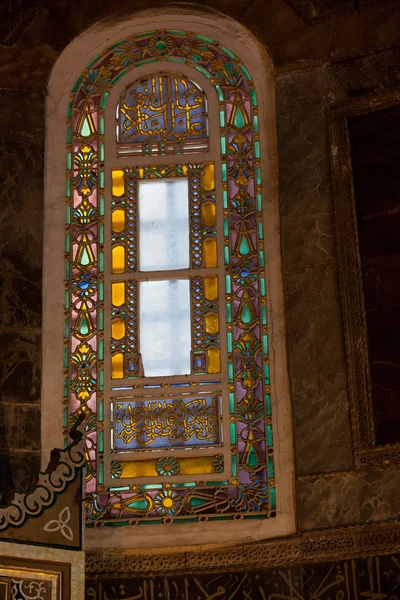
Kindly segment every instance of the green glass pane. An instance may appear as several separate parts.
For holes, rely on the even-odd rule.
[[[225,115],[224,110],[221,110],[220,113],[220,126],[221,128],[225,127]]]
[[[247,69],[243,65],[240,67],[245,76],[248,81],[252,80],[251,79],[251,77]]]
[[[100,153],[99,151],[100,161],[103,162],[104,160],[104,144],[100,144]]]
[[[226,306],[227,322],[230,323],[232,322],[231,305],[228,303]]]
[[[245,302],[241,320],[243,323],[248,324],[252,321],[252,316],[248,303],[249,302]]]
[[[83,77],[81,77],[83,76],[79,77],[75,84],[73,88],[73,92],[76,92],[81,82]]]
[[[229,408],[230,414],[234,414],[235,410],[235,403],[234,392],[229,392]]]
[[[98,463],[98,480],[99,484],[103,484],[104,482],[104,467],[103,463]]]
[[[253,120],[253,128],[254,132],[258,132],[259,128],[258,120],[258,116],[256,115],[254,115]]]
[[[229,426],[230,434],[230,441],[231,445],[237,444],[236,443],[236,427],[235,423],[231,422]]]
[[[262,324],[265,325],[267,324],[267,310],[266,306],[262,306],[261,310],[262,320]]]
[[[70,152],[68,152],[67,155],[67,169],[70,170],[72,165],[72,156]]]
[[[263,239],[263,227],[261,222],[259,222],[258,225],[258,233],[259,239]]]
[[[112,487],[109,488],[110,491],[115,492],[124,491],[128,491],[130,490],[130,486],[128,485],[129,486]]]
[[[196,35],[197,38],[201,40],[205,41],[211,44],[213,44],[214,43],[212,39],[206,37],[201,35]]]
[[[256,181],[257,185],[261,185],[261,172],[260,168],[256,168]]]
[[[273,444],[272,435],[272,427],[271,425],[267,425],[267,443],[270,448]]]
[[[103,311],[100,311],[99,314],[99,329],[101,332],[104,328],[104,315]]]
[[[127,41],[125,40],[121,41],[119,41],[119,42],[111,46],[110,45],[110,50],[111,50],[125,43]]]
[[[233,383],[233,365],[230,361],[228,364],[228,379],[229,383]]]
[[[260,283],[261,292],[262,296],[264,296],[266,295],[265,280],[264,278],[261,278]]]
[[[99,207],[100,211],[100,215],[103,216],[104,216],[104,197],[100,197],[100,205]]]
[[[71,118],[72,116],[72,102],[70,102],[68,106],[67,115],[68,118]]]
[[[244,236],[243,236],[240,243],[239,249],[239,253],[242,255],[246,255],[250,252],[250,248],[246,237]]]
[[[207,520],[211,521],[209,522],[214,521],[224,521],[230,519],[232,519],[232,517],[228,517],[228,516],[226,517],[211,517]]]
[[[65,236],[65,251],[68,252],[70,251],[70,236],[71,235],[67,234]]]
[[[232,352],[233,350],[232,332],[228,332],[227,336],[228,344],[228,352]]]
[[[221,154],[224,155],[226,154],[226,140],[225,136],[221,136],[221,141],[220,139],[221,147]],[[223,179],[224,181],[227,179]],[[226,169],[226,164],[225,167]]]
[[[68,205],[66,208],[66,222],[68,226],[71,223],[70,214],[71,213],[70,208]]]
[[[104,135],[104,117],[100,117],[99,129],[99,133],[102,135]]]
[[[223,208],[227,209],[228,207],[228,194],[227,190],[223,190]]]
[[[263,351],[266,356],[268,353],[268,337],[265,333],[263,336]]]
[[[147,490],[162,489],[162,484],[146,484],[148,485],[143,485],[138,488],[141,490]]]
[[[232,456],[231,461],[232,476],[233,475],[235,478],[237,475],[237,460],[236,456]]]
[[[103,340],[100,340],[99,343],[99,359],[102,360],[103,360],[104,356],[104,344]]]
[[[225,47],[221,46],[221,50],[226,54],[232,59],[234,59],[236,58],[235,54],[233,54],[230,50]]]
[[[257,208],[260,213],[262,210],[262,195],[258,193],[257,196]]]
[[[64,333],[64,337],[67,338],[69,337],[69,320],[67,317],[65,320]]]
[[[113,86],[114,85],[129,71],[126,70],[122,72],[112,81]]]
[[[247,461],[249,466],[254,468],[255,467],[258,465],[258,460],[255,452],[253,447],[251,447],[248,457]]]
[[[235,113],[234,122],[234,126],[239,129],[243,128],[246,124],[246,118],[244,113],[243,110],[239,104]]]
[[[230,257],[229,248],[230,247],[226,246],[224,248],[224,254],[225,264],[228,265],[229,265],[230,261]]]
[[[189,487],[196,487],[196,483],[194,482],[188,482],[186,483],[180,483],[172,484],[172,487],[184,488]]]
[[[99,451],[102,452],[104,451],[104,435],[102,431],[98,432],[98,443]]]
[[[118,527],[127,526],[129,523],[129,521],[122,521],[118,522],[105,522],[103,526],[108,527]]]
[[[104,189],[104,171],[101,171],[100,174],[100,188]]]
[[[79,133],[82,137],[90,137],[91,133],[89,122],[87,116],[85,116],[82,122],[81,127]]]
[[[104,242],[104,225],[100,225],[99,230],[99,240],[102,245]]]
[[[63,391],[63,397],[66,398],[68,397],[69,387],[68,389],[69,383],[68,377],[67,376],[64,380]]]
[[[258,102],[257,104],[257,97],[256,92],[253,88],[253,90],[251,90],[251,94],[252,102],[254,107],[257,106]]]
[[[265,385],[269,385],[270,382],[269,377],[269,367],[268,365],[264,365],[264,381]]]
[[[104,286],[103,282],[100,282],[99,285],[99,300],[102,301],[104,300]]]
[[[261,250],[259,253],[260,261],[260,267],[264,267],[265,266],[264,255],[264,251]]]
[[[226,293],[229,294],[231,293],[231,277],[230,275],[226,275],[225,279],[226,281]]]
[[[227,481],[210,481],[205,483],[206,486],[212,486],[214,487],[225,486],[229,485],[229,482]]]
[[[96,57],[92,62],[88,64],[88,69],[92,68],[96,63],[99,59],[100,61],[101,56],[100,55]]]
[[[66,261],[65,266],[65,279],[69,281],[70,277],[70,265],[69,261]]]
[[[63,425],[65,428],[68,427],[68,409],[66,406],[63,411]]]
[[[69,291],[68,289],[65,293],[65,308],[69,309]]]
[[[109,92],[105,92],[103,95],[103,96],[100,103],[100,107],[104,109],[106,105],[107,100],[109,95]]]
[[[186,32],[181,30],[166,30],[166,33],[172,35],[186,36]]]
[[[258,141],[255,141],[254,144],[254,148],[255,156],[256,158],[260,158],[260,146]]]
[[[104,416],[104,405],[102,400],[98,400],[98,411],[97,409],[98,416],[98,420],[99,422],[103,422]]]
[[[224,96],[222,91],[220,87],[221,86],[215,85],[215,89],[216,89],[219,101],[222,102],[224,101]]]
[[[100,370],[99,373],[99,389],[100,391],[104,391],[104,374],[103,370]]]
[[[66,196],[69,197],[70,197],[71,193],[71,184],[70,179],[67,179],[66,182]]]
[[[227,180],[227,166],[224,162],[224,164],[222,164],[222,181],[226,182]]]
[[[208,78],[212,77],[211,76],[211,74],[204,68],[199,65],[196,65],[195,68],[197,70],[203,74]]]
[[[268,470],[268,474],[269,478],[270,478],[274,477],[273,458],[272,456],[268,456],[267,458]]]
[[[104,272],[104,254],[102,253],[100,253],[99,260],[99,268],[100,272]]]
[[[272,509],[276,509],[276,493],[275,488],[271,488],[269,491],[270,499],[270,504]]]
[[[266,404],[266,412],[267,416],[271,416],[271,398],[269,394],[266,394],[265,398]]]
[[[226,236],[226,238],[229,234],[229,221],[227,217],[224,217],[224,236]]]
[[[166,57],[166,61],[184,64],[186,62],[185,59],[178,57]]]

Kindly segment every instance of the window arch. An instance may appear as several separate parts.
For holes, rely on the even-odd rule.
[[[73,87],[68,114],[67,181],[65,369],[64,394],[69,399],[64,411],[64,428],[82,408],[87,414],[88,434],[87,513],[89,524],[182,523],[276,517],[276,507],[268,347],[268,333],[258,101],[250,73],[232,51],[203,35],[169,29],[135,34],[110,46],[90,64]],[[153,324],[141,340],[140,329],[146,327],[146,315],[160,291],[145,296],[152,283],[181,287],[175,298],[190,297],[184,312],[190,313],[185,369],[176,373],[176,364],[164,375],[148,362],[152,352],[144,351]],[[186,246],[177,256],[178,264],[149,265],[146,249],[156,253],[152,244],[142,244],[149,218],[159,237],[167,230],[144,207],[157,196],[180,214],[186,201],[185,234],[177,241],[173,219],[167,237]],[[186,118],[174,122],[173,111],[184,96]],[[149,98],[150,94],[154,110],[163,98],[165,110],[149,119]],[[160,422],[175,423],[169,436],[160,434]],[[178,426],[181,430],[184,414],[186,431],[176,436]],[[208,428],[208,438],[202,440],[201,427]]]

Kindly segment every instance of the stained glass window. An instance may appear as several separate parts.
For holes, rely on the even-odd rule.
[[[65,398],[64,428],[84,410],[87,426],[86,514],[89,527],[98,522],[109,525],[272,517],[276,514],[268,350],[268,336],[259,134],[257,98],[249,71],[230,50],[200,35],[177,31],[140,33],[112,46],[90,64],[76,83],[69,109],[66,248]],[[115,156],[105,155],[106,104],[113,103]],[[219,136],[209,138],[210,106],[219,127]],[[135,79],[134,67],[148,65],[148,75]],[[157,61],[171,62],[171,71],[157,72]],[[192,77],[179,72],[179,63],[191,67]],[[112,92],[115,85],[122,90],[117,98]],[[212,91],[204,93],[203,79]]]

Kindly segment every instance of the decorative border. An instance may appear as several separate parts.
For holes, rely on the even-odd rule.
[[[49,581],[53,584],[52,589],[57,592],[52,595],[51,600],[69,600],[71,597],[71,565],[68,563],[63,563],[40,560],[41,561],[21,558],[0,557],[0,576],[7,577],[11,582],[17,573],[19,577],[29,580],[39,581]],[[40,598],[37,594],[34,598]],[[37,590],[30,590],[34,593]],[[28,597],[33,599],[33,596]]]
[[[175,490],[174,495],[178,509],[184,503],[187,521],[197,520],[252,519],[275,517],[276,511],[268,347],[268,332],[262,203],[258,100],[249,71],[231,51],[209,38],[189,32],[172,30],[138,33],[107,48],[88,65],[74,85],[68,109],[67,149],[65,265],[66,278],[64,378],[64,426],[66,435],[77,410],[85,411],[89,425],[87,438],[88,456],[86,510],[90,526],[140,523],[141,517],[166,522],[160,509],[150,517],[141,510],[142,496],[134,489],[116,492],[106,490],[96,479],[103,433],[98,416],[104,413],[104,232],[105,182],[104,159],[105,108],[110,91],[119,80],[135,67],[162,61],[185,64],[200,72],[214,87],[219,103],[223,225],[225,238],[224,256],[227,327],[229,410],[231,446],[234,451],[232,477],[228,484],[212,487]],[[78,288],[82,281],[89,292],[79,292]],[[93,278],[96,285],[86,287]]]
[[[76,429],[70,434],[74,441],[64,450],[55,450],[46,471],[38,474],[38,481],[33,492],[22,494],[16,493],[12,501],[4,508],[0,508],[0,533],[4,532],[8,527],[22,527],[30,517],[39,517],[44,511],[55,503],[57,496],[63,492],[71,482],[75,480],[85,462],[85,440],[82,432]],[[79,419],[77,425],[83,420]],[[2,538],[1,541],[9,541]]]
[[[331,115],[331,156],[335,219],[338,255],[340,292],[342,306],[352,424],[354,453],[357,467],[388,466],[391,462],[400,462],[400,444],[380,446],[375,446],[374,420],[373,416],[368,351],[368,344],[362,276],[359,251],[349,138],[347,121],[348,117],[360,115],[387,108],[400,103],[400,90],[354,100],[333,108]]]
[[[210,549],[200,552],[183,552],[143,554],[128,553],[108,550],[101,553],[87,553],[85,573],[88,578],[98,575],[126,576],[159,575],[167,576],[177,574],[247,570],[306,564],[331,560],[341,560],[372,555],[385,554],[400,551],[400,520],[369,525],[308,532],[289,538],[216,549]]]

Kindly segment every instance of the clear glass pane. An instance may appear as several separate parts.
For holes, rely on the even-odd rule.
[[[185,374],[190,374],[191,331],[190,298],[190,288],[188,279],[182,280],[154,281],[140,282],[140,348],[145,376],[171,376]]]
[[[185,177],[181,179],[147,180],[139,182],[139,271],[173,270],[189,268],[189,244],[188,181]]]

